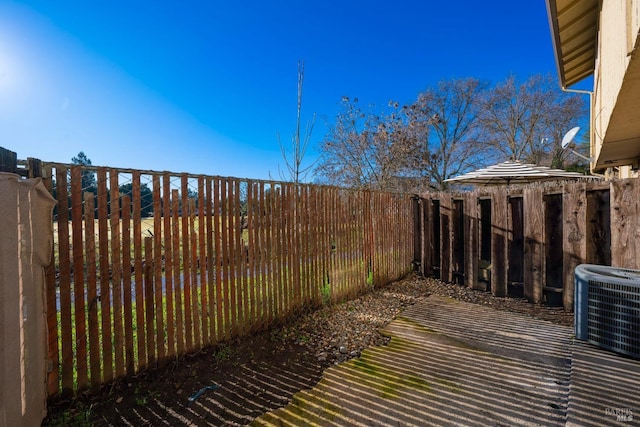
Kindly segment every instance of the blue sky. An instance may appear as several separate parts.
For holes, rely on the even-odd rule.
[[[278,131],[287,144],[296,124],[297,60],[305,60],[303,121],[317,115],[312,144],[320,142],[336,116],[342,96],[356,97],[363,103],[385,106],[389,100],[412,102],[422,90],[444,79],[472,77],[498,82],[513,74],[523,80],[536,73],[557,74],[544,1],[385,1],[187,1],[29,1],[17,2],[0,0],[0,145],[17,152],[19,158],[33,157],[64,163],[83,150],[96,165],[255,178],[279,177],[278,167],[283,165],[277,140]],[[312,149],[307,156],[308,162],[318,154]]]

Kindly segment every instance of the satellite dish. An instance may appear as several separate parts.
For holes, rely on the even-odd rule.
[[[576,135],[580,130],[580,127],[575,127],[571,129],[564,135],[564,136],[561,143],[561,148],[565,149],[572,143]]]

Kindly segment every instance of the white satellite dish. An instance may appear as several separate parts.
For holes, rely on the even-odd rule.
[[[575,127],[571,129],[564,135],[564,136],[561,143],[561,148],[565,149],[572,143],[575,137],[580,130],[580,127]]]

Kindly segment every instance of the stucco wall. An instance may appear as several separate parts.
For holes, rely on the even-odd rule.
[[[0,426],[31,426],[40,425],[46,413],[46,362],[47,354],[44,279],[43,267],[50,263],[52,246],[52,212],[55,202],[39,179],[22,180],[16,174],[0,173],[0,379]]]
[[[629,53],[633,50],[640,27],[640,0],[615,0],[602,2],[602,7],[599,24],[598,45],[598,52],[594,77],[594,86],[595,94],[593,114],[594,126],[594,156],[599,157],[602,142],[606,134],[613,110],[617,100],[630,59]]]

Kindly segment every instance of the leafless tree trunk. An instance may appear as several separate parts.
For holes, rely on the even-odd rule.
[[[577,95],[566,94],[557,89],[557,85],[550,76],[535,75],[520,85],[513,76],[489,91],[485,99],[480,117],[480,123],[486,144],[498,153],[502,160],[516,160],[551,166],[561,167],[563,163],[563,153],[560,147],[562,136],[584,113],[584,101]]]
[[[285,165],[286,171],[279,170],[280,174],[282,180],[298,183],[306,179],[308,174],[312,169],[315,162],[303,168],[302,164],[307,151],[315,122],[315,112],[311,121],[307,123],[303,134],[301,131],[301,121],[302,101],[304,77],[304,62],[299,60],[298,65],[297,107],[296,128],[291,140],[291,152],[289,156],[282,142],[278,133],[278,142]]]

